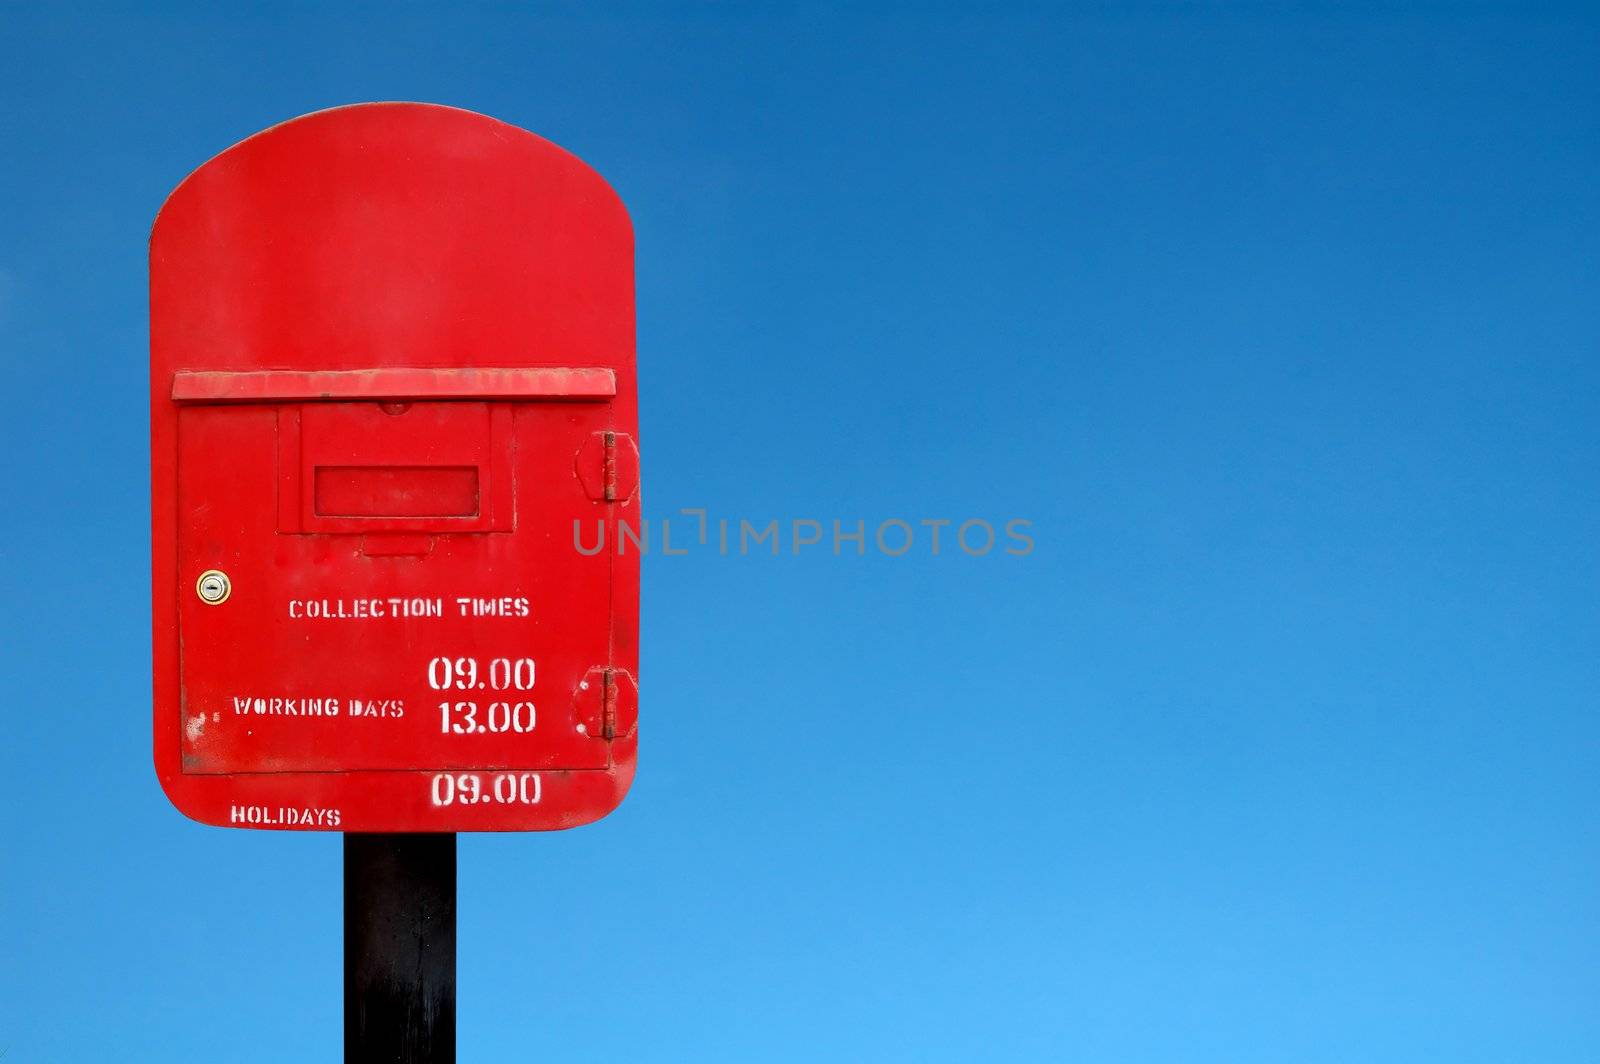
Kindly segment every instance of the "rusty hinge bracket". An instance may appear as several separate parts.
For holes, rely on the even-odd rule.
[[[610,431],[593,433],[585,442],[576,456],[576,473],[588,496],[595,501],[616,502],[629,500],[637,489],[639,460],[637,447],[631,435]]]
[[[614,501],[616,497],[617,480],[616,457],[616,434],[611,431],[603,432],[604,448],[603,475],[603,490],[604,498],[608,501]],[[610,687],[610,674],[608,670],[607,677],[607,686]]]
[[[633,677],[626,670],[605,666],[591,669],[580,683],[573,699],[578,730],[593,738],[609,741],[632,736],[637,726],[637,687]]]

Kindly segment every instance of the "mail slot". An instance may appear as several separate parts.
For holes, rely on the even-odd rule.
[[[173,191],[151,236],[151,389],[155,644],[154,757],[164,790],[191,817],[226,826],[368,831],[546,830],[584,824],[615,807],[631,782],[636,751],[638,554],[577,549],[601,526],[610,545],[638,518],[631,230],[617,195],[581,161],[529,133],[468,111],[384,103],[318,112],[246,139],[205,164]]]

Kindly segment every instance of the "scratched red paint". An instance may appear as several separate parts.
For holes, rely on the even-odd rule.
[[[261,132],[216,156],[182,182],[159,212],[151,237],[151,375],[155,765],[165,793],[189,817],[223,826],[361,831],[550,830],[592,822],[619,804],[634,775],[637,742],[638,554],[575,549],[574,521],[592,546],[599,522],[615,545],[619,520],[636,524],[638,469],[631,227],[621,200],[584,162],[530,133],[469,111],[394,102],[316,112]]]

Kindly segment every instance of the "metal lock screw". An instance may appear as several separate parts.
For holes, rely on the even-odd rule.
[[[202,601],[210,605],[218,605],[226,601],[231,594],[231,582],[226,574],[218,570],[207,570],[200,575],[196,585],[197,594]]]

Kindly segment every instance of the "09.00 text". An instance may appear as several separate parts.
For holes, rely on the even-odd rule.
[[[541,777],[537,772],[497,773],[485,775],[474,773],[439,773],[432,778],[431,792],[432,804],[437,807],[491,803],[505,805],[537,805],[541,797]]]

